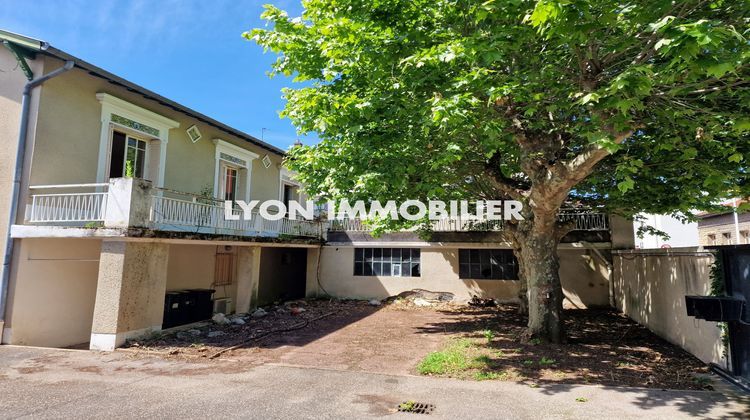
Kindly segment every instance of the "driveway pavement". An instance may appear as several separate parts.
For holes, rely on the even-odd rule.
[[[123,352],[110,353],[0,346],[0,418],[129,418],[138,417],[195,418],[218,417],[269,418],[363,418],[367,417],[420,418],[417,414],[393,413],[399,402],[410,400],[434,404],[435,410],[429,418],[628,418],[749,417],[748,407],[736,398],[716,392],[692,391],[669,391],[572,385],[544,385],[534,388],[518,383],[494,381],[478,382],[274,364],[252,365],[227,360],[214,363],[193,363],[155,358],[135,358]]]

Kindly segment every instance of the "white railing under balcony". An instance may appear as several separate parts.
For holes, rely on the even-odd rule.
[[[164,189],[153,189],[158,193],[152,196],[152,204],[150,212],[150,221],[159,229],[248,236],[273,236],[282,235],[312,237],[319,237],[323,234],[319,222],[284,218],[277,220],[268,220],[263,218],[256,212],[252,212],[249,220],[245,220],[242,213],[238,208],[232,213],[238,216],[240,220],[228,220],[225,216],[224,202],[209,197],[205,197]]]
[[[584,208],[577,208],[575,209],[562,209],[558,216],[558,220],[562,222],[573,220],[576,224],[574,230],[583,231],[607,231],[609,228],[609,219],[606,213],[595,212]],[[473,218],[452,217],[438,220],[433,222],[431,227],[434,232],[460,232],[483,231],[495,231],[502,230],[503,226],[503,221],[484,221]],[[371,230],[370,226],[361,219],[330,220],[330,231],[342,231],[367,232]]]
[[[55,223],[78,224],[92,222],[104,222],[107,203],[107,190],[108,184],[97,183],[89,184],[43,185],[29,187],[32,193],[29,198],[29,202],[26,209],[25,220],[30,223]],[[46,192],[49,191],[65,191],[67,190],[80,190],[71,192]],[[43,190],[45,193],[35,193]]]

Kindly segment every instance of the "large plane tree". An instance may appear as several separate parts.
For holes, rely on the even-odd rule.
[[[520,263],[520,276],[527,286],[529,334],[554,343],[564,339],[557,245],[571,227],[557,218],[560,208],[570,202],[583,203],[630,217],[640,211],[686,215],[690,210],[710,208],[718,199],[747,193],[750,150],[749,1],[581,0],[486,0],[304,0],[302,17],[293,17],[271,5],[262,14],[270,26],[244,34],[278,56],[271,73],[293,76],[301,85],[282,91],[287,102],[281,116],[290,118],[300,132],[316,132],[321,142],[292,150],[289,162],[311,193],[323,197],[373,200],[436,199],[513,199],[523,201],[525,221],[505,224],[504,230]]]

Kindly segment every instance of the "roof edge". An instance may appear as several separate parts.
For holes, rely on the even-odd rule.
[[[8,31],[0,29],[0,38],[40,53],[65,61],[74,61],[76,67],[87,72],[91,75],[107,80],[113,84],[121,86],[129,91],[137,93],[146,98],[183,114],[257,146],[282,157],[286,157],[286,151],[263,141],[249,134],[234,128],[204,114],[169,99],[141,86],[120,77],[114,74],[52,46],[47,42]]]

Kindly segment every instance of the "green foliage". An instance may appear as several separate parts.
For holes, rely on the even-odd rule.
[[[283,90],[288,103],[281,116],[290,118],[300,132],[317,132],[321,140],[317,145],[294,148],[288,163],[313,195],[329,198],[396,200],[504,197],[516,191],[526,193],[545,180],[544,173],[561,174],[572,182],[559,187],[567,198],[605,206],[626,216],[642,211],[688,215],[690,209],[710,209],[717,198],[749,193],[745,156],[750,155],[750,120],[748,19],[749,1],[706,1],[525,0],[468,2],[423,0],[305,0],[303,16],[294,19],[272,5],[262,14],[271,27],[249,31],[245,36],[278,55],[271,74],[294,75],[300,86]],[[590,152],[606,152],[594,169],[573,165]]]
[[[125,178],[133,178],[134,176],[134,166],[133,161],[129,160],[126,160],[125,165]]]
[[[714,261],[711,266],[709,274],[710,284],[710,296],[726,296],[726,284],[724,276],[723,260],[721,252],[717,251],[714,251]],[[725,322],[718,322],[717,327],[719,328],[722,345],[722,355],[728,362],[729,337],[728,324]]]
[[[486,330],[482,331],[482,334],[487,341],[488,344],[490,344],[494,338],[495,337],[495,333],[491,330]]]
[[[539,365],[542,366],[547,366],[554,365],[556,361],[553,359],[549,359],[545,357],[542,357],[539,362]]]
[[[726,290],[722,255],[719,251],[714,251],[714,260],[710,268],[709,277],[711,282],[710,285],[710,296],[726,296]]]
[[[482,371],[474,373],[474,379],[478,381],[489,380],[506,380],[509,376],[507,372]]]
[[[466,349],[472,346],[471,341],[464,339],[460,339],[452,341],[444,350],[429,353],[418,365],[417,369],[420,374],[429,375],[456,374],[472,366],[466,354]]]
[[[414,410],[416,403],[415,401],[411,400],[399,404],[399,408],[401,411],[410,412]]]

